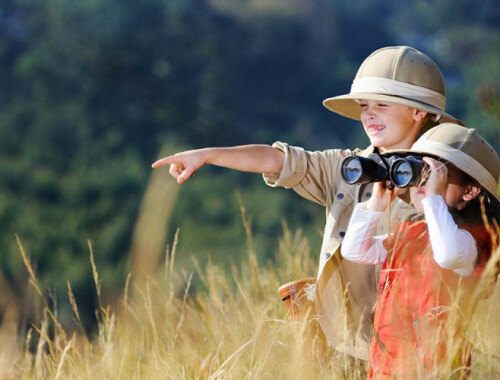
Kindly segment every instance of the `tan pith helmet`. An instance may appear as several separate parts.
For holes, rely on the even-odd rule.
[[[468,128],[452,123],[443,123],[427,131],[412,145],[411,149],[403,150],[391,151],[391,153],[415,153],[423,155],[428,155],[448,161],[474,179],[500,203],[500,196],[496,193],[500,175],[500,159],[498,155],[491,145],[480,136],[474,128]]]
[[[330,110],[341,115],[354,119],[360,120],[361,107],[358,102],[359,99],[384,101],[410,106],[437,115],[436,119],[441,123],[446,122],[460,122],[454,117],[445,112],[446,99],[444,79],[436,63],[427,55],[411,47],[405,46],[379,48],[369,56],[361,65],[352,84],[350,93],[323,100],[323,105]]]

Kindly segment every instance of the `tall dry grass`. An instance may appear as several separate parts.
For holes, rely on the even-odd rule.
[[[308,242],[300,230],[293,232],[284,224],[275,261],[261,262],[252,242],[251,226],[242,206],[243,226],[247,232],[247,254],[243,257],[228,257],[230,272],[211,263],[200,265],[194,257],[190,264],[180,268],[175,261],[179,245],[178,234],[168,247],[158,270],[148,275],[130,275],[120,298],[113,306],[102,303],[99,273],[94,260],[93,246],[89,243],[89,254],[98,301],[97,316],[97,333],[87,337],[82,325],[77,301],[68,281],[68,298],[72,306],[75,320],[81,329],[76,331],[65,330],[40,287],[33,267],[19,239],[19,248],[30,277],[30,282],[42,305],[42,317],[26,332],[18,333],[19,321],[5,314],[0,329],[0,379],[359,379],[365,376],[363,362],[354,362],[347,357],[311,341],[307,323],[292,323],[277,292],[278,287],[285,282],[316,273],[316,258],[311,256]],[[500,287],[498,283],[491,297],[481,302],[467,334],[473,343],[472,379],[500,379]],[[195,277],[201,285],[194,287]]]
[[[229,274],[211,263],[201,268],[194,259],[191,268],[177,268],[175,257],[179,242],[175,240],[166,253],[161,271],[137,283],[133,277],[129,278],[120,302],[113,306],[98,305],[98,333],[88,338],[84,332],[67,332],[62,328],[55,311],[51,310],[39,285],[31,264],[20,242],[19,246],[33,287],[45,305],[42,320],[25,333],[18,337],[14,322],[6,320],[0,328],[0,378],[5,379],[288,379],[320,379],[363,378],[362,364],[346,363],[346,358],[331,351],[316,353],[305,350],[309,345],[303,324],[290,322],[277,292],[279,285],[288,279],[299,278],[315,267],[315,259],[311,258],[307,242],[300,230],[292,234],[285,226],[276,262],[259,265],[249,237],[247,256],[236,259]],[[469,333],[474,343],[472,378],[495,379],[500,375],[500,290],[498,285],[492,297],[481,303]],[[92,247],[89,243],[90,256],[97,295],[101,293],[99,274],[94,262]],[[80,321],[78,306],[68,283],[68,296],[73,308],[76,320]],[[199,276],[204,286],[196,290],[191,289],[193,276]]]
[[[88,338],[83,331],[69,333],[63,329],[55,311],[51,310],[37,279],[31,263],[19,240],[19,247],[33,287],[44,304],[43,318],[23,336],[18,337],[16,331],[8,326],[1,326],[0,335],[8,337],[0,342],[0,377],[15,379],[246,379],[279,378],[331,378],[331,374],[337,371],[330,362],[303,352],[301,348],[305,343],[303,324],[290,322],[276,290],[284,280],[303,276],[306,270],[315,270],[316,262],[310,256],[307,240],[299,232],[291,233],[284,225],[284,235],[280,241],[280,248],[276,262],[260,266],[249,235],[247,256],[234,259],[229,273],[210,263],[202,267],[194,259],[190,268],[176,268],[175,256],[178,243],[176,239],[166,253],[163,266],[159,272],[137,283],[133,277],[128,279],[120,302],[113,306],[101,305],[101,290],[98,270],[95,265],[92,247],[89,242],[90,258],[99,306],[96,312],[98,319],[98,333]],[[69,282],[68,295],[77,322],[81,324],[79,309]],[[193,276],[199,276],[203,285],[198,291],[191,288]]]

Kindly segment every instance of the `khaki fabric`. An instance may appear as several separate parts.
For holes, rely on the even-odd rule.
[[[361,99],[391,102],[423,110],[439,116],[434,118],[435,121],[444,122],[460,122],[454,117],[444,111],[446,103],[445,82],[440,70],[436,63],[426,54],[408,46],[392,46],[379,49],[366,58],[359,68],[352,84],[350,93],[333,97],[324,100],[323,105],[331,111],[347,117],[360,120],[361,108],[357,100]]]
[[[352,263],[342,259],[339,250],[355,204],[359,202],[368,200],[371,192],[372,185],[348,185],[343,182],[340,175],[340,164],[346,156],[354,154],[366,156],[374,152],[373,146],[363,150],[345,150],[335,149],[312,152],[280,142],[275,142],[272,146],[285,152],[284,166],[280,174],[263,175],[268,186],[291,188],[303,197],[324,206],[326,213],[326,222],[320,256],[316,288],[316,311],[321,326],[330,345],[349,354],[367,360],[367,349],[371,334],[371,315],[375,303],[380,269],[376,266]],[[407,204],[398,198],[392,203],[390,222],[392,228],[406,217],[416,212]],[[377,235],[388,233],[387,217],[383,217],[377,229]]]
[[[500,175],[500,159],[497,153],[489,143],[480,136],[474,128],[468,128],[452,123],[445,123],[431,129],[426,132],[413,144],[411,149],[398,149],[390,152],[397,154],[418,154],[434,156],[451,163],[459,169],[473,178],[500,203],[500,196],[497,191]]]

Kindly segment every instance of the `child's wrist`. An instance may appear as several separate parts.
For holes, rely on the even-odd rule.
[[[382,212],[380,211],[385,211],[386,204],[385,200],[380,200],[372,198],[366,204],[366,210],[373,211]]]
[[[442,193],[438,191],[434,190],[426,190],[425,195],[425,197],[430,197],[438,195],[442,195]]]

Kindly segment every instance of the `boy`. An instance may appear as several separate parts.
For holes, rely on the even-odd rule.
[[[330,110],[350,118],[360,119],[371,143],[365,151],[332,149],[321,152],[310,152],[278,141],[272,145],[250,145],[227,148],[209,148],[182,152],[155,162],[153,168],[170,164],[170,173],[180,184],[189,179],[203,165],[210,164],[242,171],[263,173],[265,182],[270,186],[291,188],[305,198],[320,204],[326,208],[326,220],[317,279],[315,305],[320,324],[330,345],[339,350],[366,360],[371,328],[371,312],[376,298],[377,278],[373,267],[351,263],[342,259],[339,251],[354,205],[369,198],[371,194],[371,186],[351,186],[343,183],[339,174],[339,166],[343,158],[351,154],[366,155],[378,151],[409,148],[421,133],[442,121],[457,121],[453,117],[444,112],[446,98],[443,78],[438,67],[432,59],[418,50],[406,46],[382,48],[371,54],[359,68],[349,94],[327,99],[322,103]],[[392,207],[391,224],[398,223],[408,212],[409,206],[398,199]],[[377,232],[384,233],[386,226],[382,222]]]

